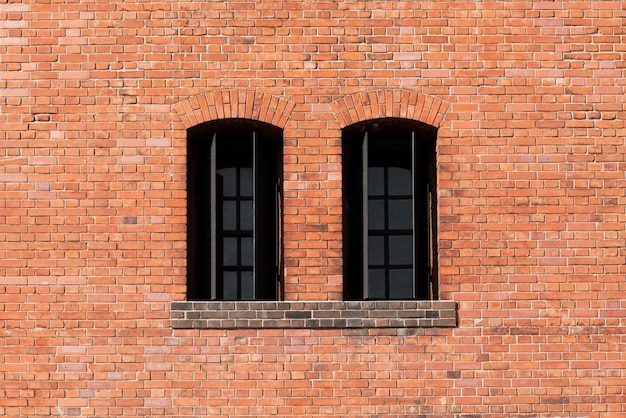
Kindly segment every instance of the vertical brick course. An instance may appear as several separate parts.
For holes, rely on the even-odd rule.
[[[0,415],[10,417],[196,416],[575,417],[607,418],[626,415],[626,167],[625,48],[626,5],[625,1],[322,1],[101,1],[49,2],[0,0]],[[284,129],[283,227],[284,299],[280,308],[171,309],[186,305],[186,129],[200,123],[225,118],[252,118]],[[384,117],[410,118],[437,127],[439,288],[442,310],[343,304],[342,299],[342,198],[341,129],[359,121]],[[182,321],[198,321],[199,327],[180,326]]]

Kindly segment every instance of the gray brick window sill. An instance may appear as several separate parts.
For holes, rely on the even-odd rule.
[[[171,302],[171,326],[175,329],[277,329],[296,328],[327,329],[366,328],[413,328],[436,327],[453,327],[457,326],[456,301],[402,301],[296,302],[261,302],[225,301],[195,302]]]

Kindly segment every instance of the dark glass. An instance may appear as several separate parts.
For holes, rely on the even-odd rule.
[[[240,196],[245,197],[252,197],[253,193],[253,173],[251,167],[242,167],[240,170]]]
[[[240,201],[240,230],[245,231],[251,231],[253,228],[253,201]]]
[[[241,266],[253,266],[253,239],[250,237],[241,238]]]
[[[233,231],[237,229],[237,220],[236,201],[223,201],[222,208],[223,208],[222,219],[223,229],[226,231]]]
[[[413,297],[413,273],[412,269],[392,269],[389,273],[390,277],[389,284],[389,297],[392,299],[407,299]]]
[[[242,271],[241,274],[241,298],[247,300],[253,299],[254,295],[254,290],[253,273],[250,271]]]
[[[368,196],[380,196],[384,195],[384,167],[368,167]]]
[[[238,286],[237,273],[235,272],[224,272],[223,279],[223,298],[227,300],[233,300],[238,298],[237,290]]]
[[[216,170],[217,175],[221,177],[222,189],[222,196],[229,197],[236,196],[237,192],[237,176],[236,178],[237,170],[235,167],[227,167]]]
[[[373,298],[398,299],[424,298],[429,296],[431,261],[436,258],[432,244],[435,239],[431,233],[430,219],[434,219],[436,204],[434,192],[432,206],[428,198],[429,189],[434,190],[436,169],[434,141],[436,137],[436,131],[412,121],[387,118],[347,127],[343,133],[344,239],[344,293],[347,299]],[[367,196],[363,196],[363,181],[367,181]],[[364,289],[363,277],[368,282]],[[364,255],[363,245],[368,245]]]
[[[411,171],[409,168],[393,167],[388,167],[388,194],[392,196],[403,195],[412,195],[412,180]]]
[[[238,266],[238,247],[237,238],[232,238],[225,237],[223,240],[223,266]]]
[[[368,290],[370,299],[386,299],[385,288],[385,269],[369,269],[368,274]]]
[[[388,221],[389,229],[396,230],[412,230],[413,226],[413,205],[411,199],[394,199],[388,201]]]
[[[368,265],[385,265],[385,256],[384,237],[380,236],[371,236],[371,234],[368,238]]]
[[[385,229],[385,208],[383,200],[368,200],[368,230],[381,230]]]
[[[280,168],[282,143],[280,130],[258,122],[233,119],[199,125],[188,130],[187,166],[188,194],[187,264],[188,296],[191,300],[228,299],[276,299],[278,244],[276,215],[279,211],[277,187],[281,172]],[[258,247],[254,245],[253,235],[258,238]],[[254,282],[268,286],[255,286]]]
[[[411,235],[394,235],[388,237],[389,241],[389,265],[412,265],[413,261],[413,239]]]

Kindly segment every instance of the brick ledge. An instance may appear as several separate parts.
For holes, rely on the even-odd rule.
[[[187,302],[171,302],[171,326],[175,329],[274,329],[297,328],[339,329],[352,328],[413,328],[436,327],[455,327],[457,323],[457,303],[452,301],[385,301],[303,302],[249,301],[189,301]]]

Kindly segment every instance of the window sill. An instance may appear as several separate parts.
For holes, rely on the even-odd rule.
[[[318,329],[375,328],[416,328],[453,327],[457,326],[457,302],[449,301],[387,301],[309,302],[213,301],[207,302],[199,301],[193,302],[171,302],[171,326],[175,329],[287,329],[291,328]]]

